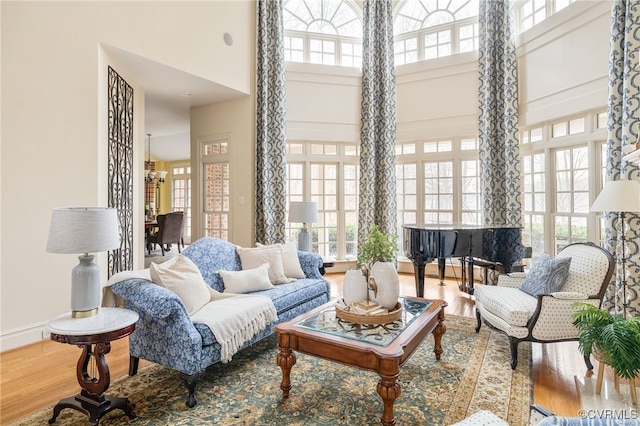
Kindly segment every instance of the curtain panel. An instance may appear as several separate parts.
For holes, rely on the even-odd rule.
[[[256,122],[256,241],[266,245],[285,241],[286,185],[286,103],[284,37],[282,0],[259,0],[257,4],[257,39]]]
[[[609,65],[609,79],[606,171],[608,180],[632,179],[640,180],[640,170],[637,164],[627,162],[623,160],[623,147],[630,144],[635,144],[638,139],[640,130],[640,3],[636,0],[613,0],[611,11],[611,31]],[[625,248],[628,310],[628,315],[635,316],[640,315],[640,302],[638,295],[640,288],[640,216],[636,213],[626,213],[625,218],[626,250]],[[618,313],[622,312],[623,301],[622,268],[620,260],[622,254],[621,225],[617,212],[606,213],[604,230],[605,234],[605,247],[617,258],[616,279],[607,290],[604,302],[605,307]]]
[[[518,88],[514,34],[509,0],[480,1],[479,21],[479,160],[481,183],[483,221],[485,226],[522,226],[519,146],[518,133]]]
[[[382,232],[393,235],[397,235],[395,171],[396,103],[394,66],[392,0],[364,0],[363,5],[363,41],[361,123],[358,245],[362,246],[374,222]]]

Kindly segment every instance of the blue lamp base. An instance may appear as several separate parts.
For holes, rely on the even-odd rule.
[[[97,314],[100,303],[100,275],[99,266],[93,263],[94,255],[82,255],[78,257],[80,263],[72,269],[71,298],[72,318],[83,318],[93,316]]]
[[[298,235],[298,250],[308,252],[310,251],[310,237],[308,232],[306,228],[303,223],[303,226],[300,231]]]

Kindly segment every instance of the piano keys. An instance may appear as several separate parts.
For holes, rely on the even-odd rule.
[[[446,258],[462,258],[464,274],[461,290],[473,295],[473,264],[480,264],[496,267],[503,272],[511,272],[513,267],[524,257],[524,247],[521,242],[521,227],[487,227],[460,225],[433,225],[416,224],[412,225],[403,225],[403,239],[404,253],[412,262],[414,266],[416,293],[417,297],[424,297],[424,275],[425,265],[437,259],[440,283],[443,285]]]

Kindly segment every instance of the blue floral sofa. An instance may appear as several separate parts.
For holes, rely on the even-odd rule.
[[[181,372],[189,393],[186,406],[193,407],[197,402],[195,395],[196,385],[207,367],[221,360],[221,348],[210,328],[203,324],[192,322],[180,298],[170,290],[145,279],[133,278],[114,283],[110,286],[114,294],[124,300],[125,307],[137,312],[139,316],[135,331],[130,335],[130,362],[129,375],[136,375],[140,358],[163,365]],[[330,300],[330,285],[319,272],[323,262],[318,254],[297,251],[301,269],[306,277],[287,283],[279,284],[268,290],[258,291],[249,294],[266,296],[270,298],[277,312],[278,319],[241,346],[242,349],[272,334],[277,323],[288,321]],[[198,268],[207,285],[220,292],[225,292],[224,283],[218,271],[242,271],[242,264],[235,245],[226,241],[214,238],[201,238],[182,251]]]

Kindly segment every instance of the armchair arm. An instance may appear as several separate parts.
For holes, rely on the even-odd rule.
[[[302,251],[298,251],[298,256],[301,267],[307,278],[313,278],[322,279],[322,275],[320,273],[319,268],[322,267],[323,263],[322,257],[316,253],[306,252]]]
[[[593,304],[598,307],[601,301],[597,298],[589,298],[583,294],[581,298],[577,298],[580,293],[570,292],[560,292],[552,294],[538,295],[538,306],[530,321],[532,325],[531,333],[534,338],[544,341],[555,341],[571,339],[575,339],[579,336],[579,331],[573,324],[573,314],[576,310],[572,305],[578,301]]]
[[[523,273],[517,272],[516,273],[502,274],[498,275],[497,286],[514,288],[518,288],[524,280],[527,275]]]
[[[587,295],[583,293],[577,292],[554,292],[556,293],[552,293],[549,295],[557,299],[565,299],[575,301],[587,301],[590,297]]]

